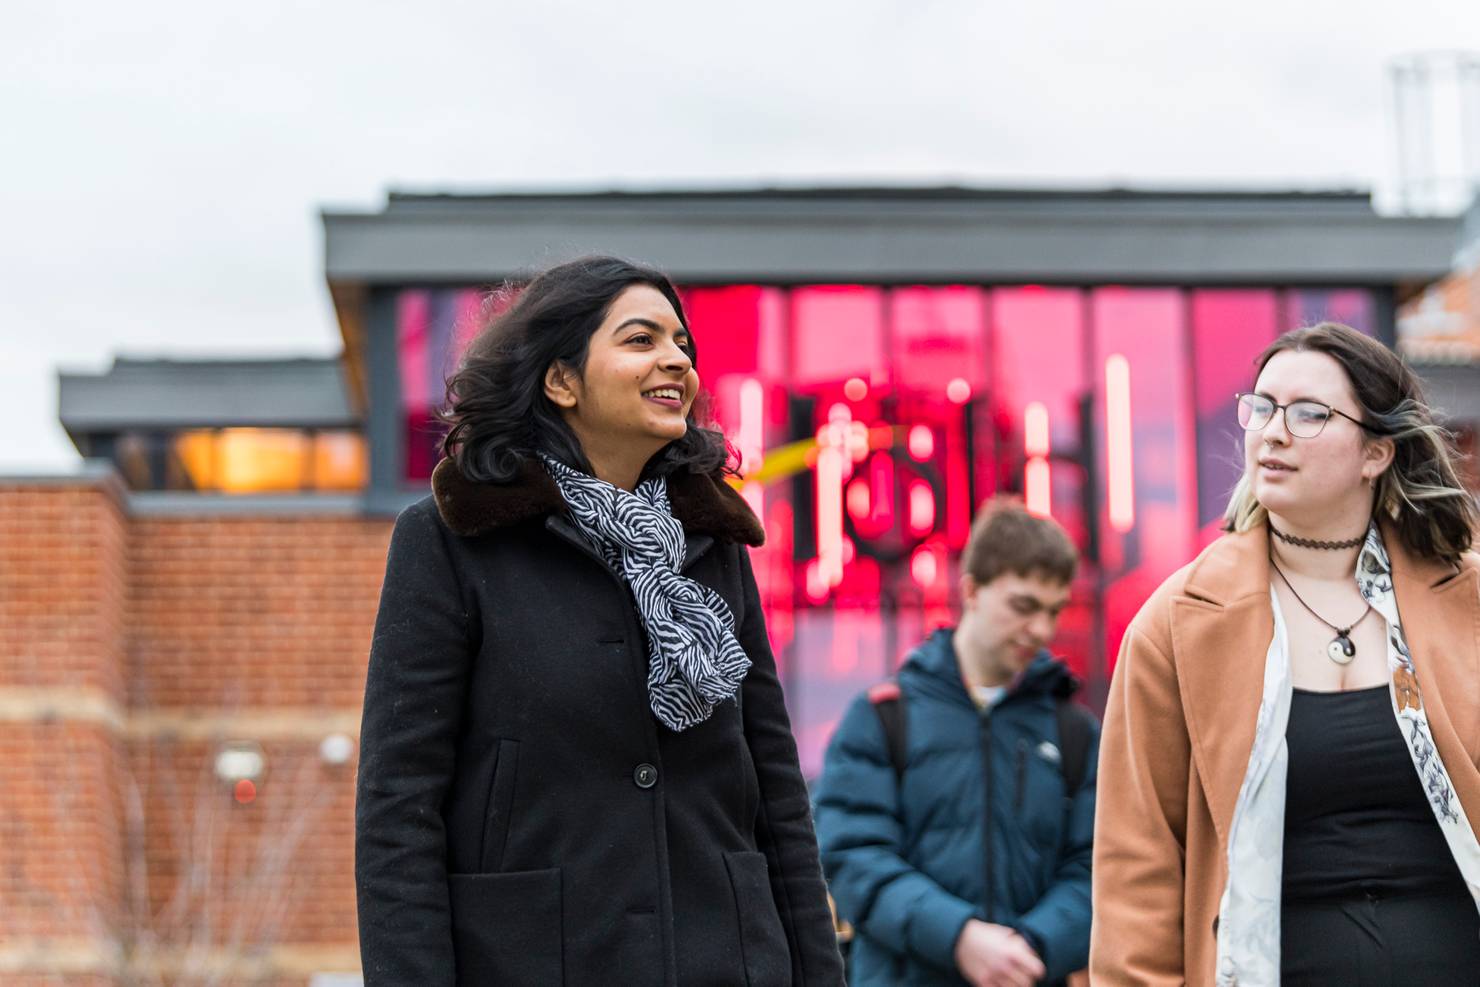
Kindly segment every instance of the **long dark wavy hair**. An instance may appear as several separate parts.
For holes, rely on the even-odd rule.
[[[1286,332],[1266,348],[1256,361],[1255,379],[1274,355],[1284,351],[1317,351],[1331,356],[1346,370],[1365,423],[1380,437],[1394,442],[1394,460],[1378,479],[1374,497],[1374,515],[1390,518],[1407,549],[1419,557],[1455,564],[1472,545],[1480,520],[1474,496],[1466,490],[1455,467],[1461,458],[1451,433],[1436,421],[1419,378],[1391,348],[1345,325],[1327,322]],[[1225,514],[1224,531],[1245,531],[1264,523],[1268,514],[1253,494],[1247,474],[1236,485]]]
[[[477,482],[506,483],[513,480],[527,460],[542,453],[588,473],[594,472],[575,434],[543,391],[547,369],[557,361],[579,378],[585,369],[590,340],[618,296],[631,285],[648,285],[665,295],[689,335],[688,354],[698,368],[697,349],[678,292],[662,272],[612,257],[590,256],[552,267],[521,286],[511,283],[502,290],[519,293],[514,303],[480,330],[447,384],[447,403],[439,418],[450,427],[442,443],[443,453],[453,459],[464,476]],[[649,461],[643,476],[668,475],[680,470],[709,474],[728,470],[731,456],[723,434],[696,421],[707,406],[702,394],[691,407],[684,436],[669,443]]]

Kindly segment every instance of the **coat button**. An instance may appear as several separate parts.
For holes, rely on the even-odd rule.
[[[657,767],[649,763],[642,763],[637,766],[633,773],[633,781],[640,789],[650,789],[657,783],[658,775]]]

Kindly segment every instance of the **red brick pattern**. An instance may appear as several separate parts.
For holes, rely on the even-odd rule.
[[[89,688],[99,690],[117,700],[124,693],[118,656],[123,634],[127,522],[116,499],[107,489],[40,486],[6,488],[0,479],[0,628],[0,686]]]
[[[133,515],[107,481],[8,484],[0,477],[0,737],[0,982],[18,987],[87,987],[200,982],[206,966],[243,955],[242,974],[226,981],[262,987],[306,987],[309,970],[343,971],[356,954],[352,842],[354,758],[342,766],[323,763],[318,746],[328,732],[354,732],[391,523],[350,516]],[[215,756],[226,742],[256,742],[267,764],[249,800],[214,773]],[[123,947],[124,970],[102,960],[91,974],[77,951],[105,957],[111,943]],[[58,956],[51,970],[36,967],[36,956]]]
[[[344,518],[140,518],[130,525],[127,675],[129,705],[134,707],[357,708],[362,695],[364,670],[389,534],[388,523]]]

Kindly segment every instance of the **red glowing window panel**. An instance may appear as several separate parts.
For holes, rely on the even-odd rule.
[[[712,288],[690,288],[682,292],[686,315],[697,345],[699,355],[698,368],[703,381],[709,385],[730,374],[739,374],[766,379],[780,378],[785,372],[784,298],[780,290],[751,285]]]
[[[1183,294],[1175,289],[1138,289],[1106,287],[1090,293],[1096,372],[1095,428],[1106,485],[1102,495],[1101,566],[1107,580],[1107,599],[1132,598],[1144,600],[1144,587],[1155,585],[1193,556],[1196,542],[1196,457],[1192,391],[1187,373],[1188,351]],[[1105,655],[1116,654],[1125,624],[1107,607]]]
[[[793,386],[800,389],[812,389],[858,377],[873,385],[887,383],[888,365],[884,348],[884,295],[882,289],[860,286],[830,285],[795,289],[790,297],[792,369],[791,378]]]
[[[1083,545],[1086,531],[1082,508],[1084,468],[1067,459],[1080,453],[1080,403],[1090,386],[1086,373],[1084,303],[1079,290],[1031,287],[994,289],[991,296],[993,358],[991,379],[992,419],[1007,473],[1004,486],[1026,493],[1028,409],[1032,408],[1035,450],[1046,439],[1050,451],[1061,458],[1048,460],[1052,514]],[[1041,498],[1043,467],[1035,467],[1033,493]],[[992,484],[978,484],[990,490]]]
[[[1084,296],[1079,290],[1032,286],[994,289],[989,296],[991,353],[990,416],[976,415],[975,450],[978,498],[984,498],[999,486],[1020,493],[1041,514],[1046,507],[1082,549],[1088,540],[1084,506],[1086,469],[1081,441],[1081,408],[1093,386],[1088,376],[1087,329]],[[1083,675],[1096,646],[1089,629],[1095,624],[1090,592],[1076,589],[1052,647]]]
[[[962,379],[976,392],[986,385],[988,368],[985,323],[985,291],[967,286],[942,287],[910,287],[893,289],[889,296],[890,338],[894,376],[898,386],[943,396],[947,385],[955,379]]]
[[[1092,292],[1097,374],[1097,434],[1103,436],[1106,519],[1110,532],[1134,533],[1135,548],[1125,562],[1171,571],[1190,557],[1196,525],[1192,504],[1196,482],[1191,388],[1186,373],[1187,349],[1182,295],[1177,290],[1104,288]],[[1159,518],[1174,523],[1155,528],[1136,516],[1154,505],[1164,505],[1175,512]],[[1116,502],[1127,495],[1132,501],[1126,504]]]
[[[1010,413],[1020,447],[1024,413],[1029,403],[1041,403],[1047,412],[1052,445],[1061,449],[1077,444],[1078,399],[1086,387],[1083,310],[1080,293],[1072,289],[1012,288],[994,290],[992,297],[994,359],[993,392],[995,401]]]
[[[1232,394],[1253,385],[1255,357],[1282,331],[1276,294],[1273,290],[1247,289],[1205,289],[1191,292],[1192,373],[1196,414],[1198,521],[1203,543],[1215,537],[1230,492],[1238,477],[1242,458],[1242,433],[1236,422]]]

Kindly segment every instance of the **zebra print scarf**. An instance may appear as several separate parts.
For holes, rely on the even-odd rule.
[[[648,478],[631,493],[544,456],[544,464],[555,481],[578,529],[600,550],[613,569],[625,577],[633,593],[648,642],[648,691],[650,708],[659,721],[676,732],[707,720],[717,704],[736,695],[751,662],[734,636],[734,616],[718,592],[680,574],[685,549],[684,526],[671,514],[665,478]]]

